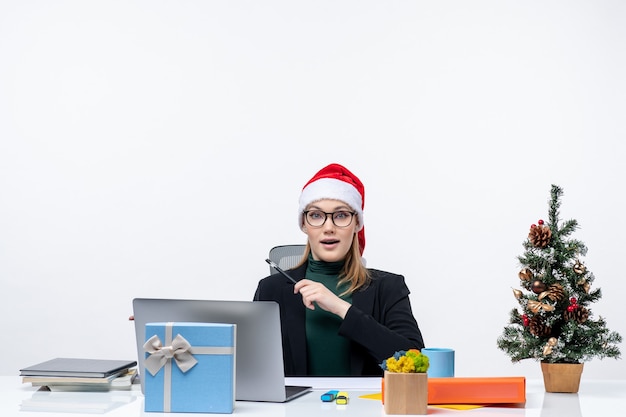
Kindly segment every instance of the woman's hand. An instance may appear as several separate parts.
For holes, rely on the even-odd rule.
[[[340,298],[325,286],[318,282],[304,279],[297,282],[294,286],[294,294],[299,292],[302,296],[304,306],[314,311],[316,304],[324,310],[337,315],[343,319],[351,305],[350,303]]]

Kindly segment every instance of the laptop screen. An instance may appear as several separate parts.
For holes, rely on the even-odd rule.
[[[145,324],[153,322],[185,322],[228,323],[237,325],[236,344],[236,400],[279,402],[286,402],[285,383],[279,309],[278,304],[272,301],[230,301],[208,300],[157,299],[137,298],[133,300],[133,308],[140,377],[143,373],[145,353],[143,347],[146,340],[145,333]],[[144,389],[144,381],[141,377],[142,393]]]

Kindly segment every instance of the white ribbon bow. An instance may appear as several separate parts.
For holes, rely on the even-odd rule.
[[[146,341],[143,348],[149,355],[144,362],[145,368],[154,376],[169,360],[174,359],[181,372],[185,373],[190,369],[197,364],[197,361],[190,352],[191,348],[190,343],[179,334],[172,340],[171,346],[163,346],[161,341],[156,334]]]

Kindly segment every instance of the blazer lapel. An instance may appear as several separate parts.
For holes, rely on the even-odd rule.
[[[352,305],[364,313],[371,315],[374,304],[374,291],[369,291],[361,290],[352,294]],[[355,342],[352,342],[352,352],[350,361],[351,369],[351,374],[354,376],[358,376],[362,375],[365,359],[362,353],[363,349],[362,347],[355,344]]]
[[[290,349],[291,361],[286,361],[293,364],[294,368],[291,372],[296,375],[307,375],[307,360],[305,320],[305,309],[300,294],[293,295],[293,285],[288,285],[284,290],[283,299],[285,303],[285,313],[283,317],[285,321],[285,335],[282,335],[287,338]],[[296,270],[290,271],[290,275],[299,281],[305,277],[306,265]]]

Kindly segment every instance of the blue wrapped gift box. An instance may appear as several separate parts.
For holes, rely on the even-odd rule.
[[[187,412],[210,413],[233,413],[235,401],[235,358],[236,324],[170,322],[168,323],[146,323],[146,342],[143,347],[146,352],[143,371],[145,403],[145,412]]]

